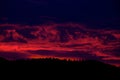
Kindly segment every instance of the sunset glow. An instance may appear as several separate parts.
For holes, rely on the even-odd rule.
[[[120,56],[119,52],[120,44],[120,32],[119,30],[115,30],[99,29],[100,30],[93,29],[89,29],[84,26],[80,24],[74,23],[63,23],[65,24],[59,23],[53,23],[49,24],[44,24],[32,26],[28,25],[14,24],[0,24],[0,56],[9,60],[26,59],[46,58],[57,58],[62,59],[81,60],[92,60],[90,59],[102,61],[113,65],[120,66]]]

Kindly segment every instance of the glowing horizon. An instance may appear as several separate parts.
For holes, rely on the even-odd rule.
[[[90,59],[102,61],[113,65],[120,66],[120,62],[119,50],[118,52],[120,45],[120,31],[118,30],[112,30],[98,29],[100,30],[92,29],[89,28],[89,29],[82,25],[77,23],[53,23],[49,24],[45,24],[32,26],[28,25],[16,24],[0,24],[0,48],[0,57],[3,57],[9,60],[26,59],[43,58],[47,58],[47,57],[63,59],[80,60],[88,60]]]

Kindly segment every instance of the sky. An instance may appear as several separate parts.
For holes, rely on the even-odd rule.
[[[101,61],[107,63],[118,66],[120,66],[120,53],[119,55],[120,49],[119,51],[120,45],[120,23],[119,2],[116,0],[0,0],[0,57],[10,60],[25,59],[30,58],[28,59],[39,58],[45,58],[47,57],[63,59],[80,60],[89,60],[89,59]]]
[[[4,17],[2,16],[9,18],[9,22],[10,21],[16,22],[14,21],[21,22],[26,22],[30,23],[30,18],[32,21],[31,22],[35,23],[40,20],[39,16],[47,16],[56,18],[62,21],[72,21],[82,23],[88,25],[89,27],[98,28],[102,28],[106,27],[111,28],[116,28],[118,29],[120,25],[120,19],[119,6],[119,2],[116,0],[81,0],[1,0],[1,17]]]

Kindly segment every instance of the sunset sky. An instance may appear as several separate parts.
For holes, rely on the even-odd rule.
[[[9,60],[25,59],[30,58],[30,59],[35,58],[45,58],[47,57],[63,59],[80,60],[97,60],[116,65],[120,66],[120,53],[119,47],[120,49],[120,23],[119,2],[116,0],[0,0],[0,56]]]

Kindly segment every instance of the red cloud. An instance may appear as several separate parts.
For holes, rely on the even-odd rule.
[[[68,58],[73,60],[74,59],[78,60],[85,59],[95,59],[103,61],[108,62],[112,60],[120,60],[120,56],[116,56],[117,53],[118,55],[118,50],[116,51],[120,46],[120,31],[118,30],[103,30],[88,29],[81,25],[76,23],[67,23],[61,24],[53,23],[51,24],[46,24],[34,26],[25,25],[13,24],[0,24],[0,52],[12,52],[22,54],[23,57],[21,58],[37,58],[52,57],[56,57],[62,59],[68,59]],[[120,65],[120,64],[118,61],[116,64]],[[42,51],[48,51],[46,52],[40,52]],[[3,53],[0,53],[1,58],[2,57],[1,54]],[[4,53],[4,54],[9,55],[9,54]],[[13,58],[11,54],[11,59]],[[114,64],[115,63],[112,63],[110,64]],[[14,58],[17,59],[17,58],[18,57]],[[52,54],[51,52],[52,50]]]

